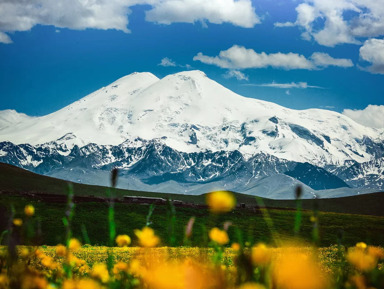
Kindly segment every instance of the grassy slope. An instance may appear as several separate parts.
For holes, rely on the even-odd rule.
[[[216,226],[222,226],[224,221],[229,220],[234,224],[229,231],[232,241],[239,238],[235,228],[241,229],[243,240],[256,241],[271,241],[271,231],[267,225],[265,217],[260,210],[246,209],[238,209],[228,214],[213,218],[205,208],[194,208],[176,207],[176,244],[182,244],[184,227],[191,216],[196,216],[192,244],[204,244],[207,229]],[[336,243],[339,234],[343,232],[344,244],[351,245],[359,241],[363,241],[373,244],[384,245],[384,217],[330,213],[320,213],[320,223],[321,245],[328,245]],[[23,207],[27,202],[35,205],[38,217],[41,221],[43,236],[43,243],[53,245],[64,240],[64,229],[61,219],[65,212],[65,203],[46,203],[27,196],[21,196],[17,194],[5,194],[0,196],[0,209],[3,213],[3,219],[0,215],[0,231],[6,228],[6,218],[9,213],[10,204],[13,204],[16,210],[16,217],[21,215]],[[22,191],[28,191],[63,194],[66,192],[67,182],[34,174],[8,165],[0,164],[0,190],[16,193]],[[73,229],[75,236],[82,237],[81,227],[86,226],[92,244],[105,244],[107,240],[107,203],[78,203],[76,207]],[[118,233],[127,233],[133,236],[133,229],[144,227],[149,205],[115,204],[117,229]],[[268,209],[274,226],[274,232],[287,236],[292,236],[295,210]],[[355,209],[363,206],[362,202],[377,204],[381,208],[380,200],[373,195],[345,198],[346,204],[342,199],[334,200],[319,200],[320,209],[337,209],[339,205],[345,207],[351,205]],[[166,244],[169,237],[168,224],[169,208],[165,205],[157,205],[152,218],[153,226]],[[90,186],[74,184],[75,195],[94,195],[105,196],[106,187]],[[307,240],[311,239],[312,224],[309,220],[312,212],[307,210],[303,214],[303,224],[300,236]],[[267,206],[276,207],[295,207],[295,201],[280,201],[263,199]],[[171,195],[172,198],[199,203],[204,202],[204,196]],[[162,194],[117,190],[118,195],[170,196],[166,194]],[[238,203],[245,203],[256,202],[253,197],[237,193]],[[313,200],[304,201],[304,207],[312,207]]]
[[[35,192],[51,194],[66,194],[69,182],[62,180],[36,174],[11,165],[0,163],[0,191],[15,192]],[[384,193],[379,193],[340,198],[313,200],[303,200],[303,208],[310,210],[314,208],[315,201],[320,211],[371,215],[384,216]],[[198,204],[203,204],[205,199],[204,195],[194,196],[188,195],[147,192],[117,189],[116,196],[133,195],[159,197],[181,200]],[[74,183],[74,190],[76,195],[83,196],[88,196],[90,195],[106,197],[106,187],[98,186],[86,185]],[[296,204],[294,200],[275,200],[260,198],[268,207],[285,208],[295,208]],[[244,203],[248,205],[258,205],[257,200],[252,196],[241,194],[235,194],[239,203]]]
[[[215,226],[222,227],[223,223],[228,220],[234,224],[229,231],[231,240],[237,240],[236,227],[243,233],[243,240],[271,242],[271,231],[267,225],[265,216],[260,210],[237,209],[230,213],[218,216],[211,216],[205,208],[194,208],[176,207],[176,245],[182,244],[184,229],[190,217],[197,217],[194,227],[193,244],[206,244],[203,236],[207,236],[206,230]],[[326,246],[337,243],[338,235],[343,231],[344,238],[343,243],[347,245],[353,245],[357,242],[362,241],[372,244],[384,245],[384,217],[331,213],[319,213],[321,244]],[[3,195],[0,199],[0,210],[9,212],[10,204],[14,205],[16,212],[15,217],[22,217],[24,204],[31,203],[36,207],[36,217],[40,219],[44,244],[53,245],[64,241],[64,227],[61,220],[65,213],[66,204],[60,203],[51,203],[39,202],[32,198],[26,197]],[[106,244],[108,235],[108,228],[107,217],[108,207],[107,203],[80,203],[76,205],[73,223],[74,236],[82,237],[81,227],[84,225],[87,229],[92,244]],[[145,226],[146,218],[150,205],[115,203],[115,211],[117,230],[118,234],[125,233],[133,236],[133,230]],[[295,211],[290,210],[268,209],[269,214],[273,223],[273,231],[285,236],[292,236],[295,215]],[[169,244],[169,221],[170,211],[167,205],[157,205],[151,218],[152,226],[160,236],[165,244]],[[303,215],[303,223],[300,235],[304,240],[311,240],[312,225],[310,221],[311,211],[305,211]],[[0,230],[4,230],[6,226],[6,217],[0,224]]]

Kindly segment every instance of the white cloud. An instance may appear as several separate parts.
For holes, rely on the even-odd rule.
[[[384,74],[384,39],[370,39],[366,41],[365,41],[364,45],[360,48],[360,58],[368,62],[372,64],[364,69],[368,70],[373,73]]]
[[[275,27],[287,27],[295,25],[301,27],[304,31],[302,35],[304,39],[309,40],[313,39],[321,45],[334,47],[336,45],[345,43],[360,44],[359,37],[376,37],[384,34],[384,4],[382,0],[306,0],[296,7],[297,15],[297,20],[293,23],[289,22],[285,23],[275,23]]]
[[[285,89],[297,88],[299,89],[316,88],[321,89],[322,87],[310,85],[307,84],[307,82],[297,82],[285,83],[281,83],[271,82],[273,83],[254,84],[250,84],[253,86],[269,87]]]
[[[244,47],[235,45],[227,50],[221,51],[218,56],[212,57],[203,55],[200,51],[193,59],[193,60],[202,62],[208,64],[212,64],[224,68],[236,69],[257,68],[261,68],[270,67],[286,69],[314,69],[312,63],[303,56],[295,53],[290,53],[286,54],[282,53],[277,53],[267,54],[264,52],[258,53],[251,49],[247,49]]]
[[[224,75],[225,78],[236,78],[238,80],[244,80],[248,81],[248,76],[241,72],[242,71],[236,70],[231,70],[227,71]]]
[[[376,128],[384,128],[384,105],[369,105],[363,110],[356,110],[346,109],[341,113],[349,117],[359,123],[366,126]]]
[[[19,31],[27,31],[37,24],[46,25],[52,25],[59,28],[67,28],[79,30],[88,28],[103,29],[117,29],[125,32],[129,32],[127,27],[128,23],[127,15],[129,12],[130,1],[118,0],[100,0],[96,1],[74,0],[17,0],[7,1],[0,1],[0,31],[6,32]]]
[[[327,106],[320,106],[320,108],[328,109],[333,110],[331,109],[335,109],[335,106],[325,105]]]
[[[188,64],[182,65],[177,63],[171,59],[167,57],[164,57],[158,65],[160,66],[167,67],[179,67],[188,69],[188,70],[192,68],[192,66]]]
[[[243,27],[252,27],[260,21],[250,0],[212,0],[208,1],[202,0],[27,0],[1,0],[0,5],[0,43],[11,43],[11,39],[4,33],[18,31],[27,31],[36,25],[50,25],[60,28],[66,28],[80,30],[89,28],[98,29],[116,29],[127,33],[131,31],[128,28],[128,16],[131,12],[130,7],[137,5],[148,5],[152,8],[146,12],[146,20],[159,23],[168,24],[175,22],[184,22],[191,23],[199,21],[220,24],[224,22]]]
[[[206,64],[215,65],[222,68],[234,69],[263,68],[270,67],[288,70],[297,69],[308,69],[306,70],[320,69],[331,65],[345,67],[353,66],[352,61],[348,59],[339,59],[333,58],[327,54],[323,53],[314,53],[308,60],[305,56],[295,53],[274,53],[268,54],[264,52],[258,53],[251,49],[247,49],[244,47],[235,45],[227,50],[221,51],[218,56],[210,57],[212,56],[207,56],[200,52],[192,59],[195,61],[199,61]]]
[[[166,67],[170,67],[168,66],[175,67],[176,65],[176,63],[170,59],[166,57],[165,58],[164,57],[158,65]]]
[[[253,6],[251,0],[168,0],[164,0],[162,1],[157,1],[153,5],[153,9],[146,13],[146,20],[163,24],[170,24],[176,22],[184,22],[189,23],[209,21],[209,22],[217,24],[228,22],[238,26],[250,28],[261,22],[259,18],[256,14]]]
[[[332,66],[345,67],[350,67],[354,66],[353,62],[349,59],[336,59],[325,53],[315,52],[310,57],[313,62],[315,66],[322,67]]]
[[[0,43],[8,44],[12,43],[12,41],[10,37],[6,34],[0,31]]]

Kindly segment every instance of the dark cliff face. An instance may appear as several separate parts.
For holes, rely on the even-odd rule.
[[[33,146],[26,144],[18,145],[8,142],[0,142],[0,161],[6,163],[18,166],[38,173],[49,175],[60,170],[75,171],[81,170],[99,172],[106,172],[115,167],[119,167],[124,177],[133,177],[148,185],[156,185],[172,181],[188,186],[192,186],[196,184],[205,184],[220,181],[224,183],[246,183],[252,180],[279,174],[285,174],[294,178],[316,190],[347,187],[356,184],[350,179],[365,169],[370,169],[372,165],[353,164],[340,169],[334,170],[335,175],[322,168],[306,163],[300,163],[289,161],[265,154],[259,154],[247,159],[238,151],[220,151],[214,152],[210,151],[189,153],[177,151],[165,145],[159,140],[143,141],[141,146],[130,146],[124,142],[118,146],[89,144],[82,147],[75,146],[69,150],[53,143],[37,146]],[[383,175],[375,176],[371,174],[360,182],[367,186],[373,181],[377,187],[377,179]],[[79,175],[69,176],[79,182]],[[383,182],[378,182],[384,188]]]
[[[285,172],[285,174],[290,176],[306,184],[312,188],[316,190],[333,189],[343,187],[350,187],[343,180],[321,168],[312,165],[308,163],[297,163],[292,170]]]

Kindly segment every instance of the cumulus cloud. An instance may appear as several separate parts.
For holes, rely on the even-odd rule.
[[[88,28],[103,29],[117,29],[125,32],[129,32],[127,27],[128,23],[127,15],[129,11],[130,2],[121,0],[106,0],[90,1],[68,0],[14,0],[10,1],[0,1],[0,31],[4,32],[21,31],[27,31],[37,24],[46,25],[52,25],[59,28],[67,28],[79,30]],[[6,41],[1,42],[6,43]]]
[[[303,30],[302,37],[307,40],[313,39],[321,45],[334,47],[336,45],[345,43],[360,44],[359,37],[376,37],[384,34],[384,8],[383,1],[367,0],[307,0],[296,7],[297,17],[296,22],[279,23],[275,23],[276,27],[300,26]]]
[[[316,52],[311,55],[311,59],[313,62],[315,66],[322,67],[332,66],[345,67],[350,67],[354,66],[352,61],[349,59],[336,59],[325,53]]]
[[[203,55],[200,51],[193,59],[193,60],[218,66],[222,68],[238,69],[255,68],[261,68],[270,67],[286,69],[312,69],[314,68],[312,63],[302,55],[291,53],[286,54],[282,53],[278,53],[266,54],[265,52],[259,53],[256,52],[252,49],[247,49],[244,47],[235,45],[227,50],[221,51],[218,56],[212,57]]]
[[[176,22],[185,22],[189,23],[209,21],[209,22],[217,24],[228,22],[238,26],[249,28],[253,27],[261,21],[256,14],[253,6],[251,0],[179,0],[164,0],[162,1],[157,1],[153,5],[153,9],[146,13],[146,20],[163,24],[170,24]]]
[[[371,65],[365,68],[364,69],[373,73],[384,74],[384,39],[370,39],[366,41],[365,41],[364,45],[360,48],[360,58],[365,61],[369,62]]]
[[[353,65],[351,60],[347,59],[339,59],[333,58],[327,54],[323,53],[314,53],[308,60],[305,56],[295,53],[274,53],[268,54],[264,52],[258,53],[251,49],[247,49],[244,47],[235,45],[227,50],[221,51],[218,56],[207,56],[200,52],[192,59],[195,61],[199,61],[206,64],[215,65],[222,68],[233,69],[262,68],[270,67],[288,70],[297,69],[308,69],[306,70],[320,69],[331,65],[335,66],[348,67]]]
[[[236,78],[238,80],[244,80],[248,81],[248,76],[246,75],[242,72],[238,70],[231,70],[227,71],[224,75],[225,78]]]
[[[185,22],[190,23],[203,21],[219,24],[224,22],[243,27],[252,27],[260,21],[250,0],[212,0],[208,1],[202,0],[94,0],[90,1],[84,0],[4,0],[0,2],[0,43],[12,43],[6,32],[27,31],[36,25],[50,25],[60,28],[66,28],[80,30],[89,28],[98,29],[115,29],[128,33],[128,16],[131,12],[130,7],[137,5],[148,5],[152,8],[146,12],[146,20],[158,23],[169,24],[176,22]]]
[[[316,88],[321,89],[322,87],[310,85],[309,86],[307,82],[297,82],[285,83],[281,83],[271,82],[273,83],[254,84],[250,84],[253,86],[269,87],[285,89],[297,88],[299,89]]]
[[[170,67],[168,66],[175,67],[176,65],[176,63],[172,60],[167,57],[166,57],[161,60],[161,61],[158,65],[166,67]]]
[[[365,109],[361,110],[356,110],[346,109],[341,113],[349,117],[359,123],[366,126],[376,128],[384,128],[384,105],[368,105]]]

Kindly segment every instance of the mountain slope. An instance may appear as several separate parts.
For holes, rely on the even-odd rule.
[[[384,190],[382,160],[384,153],[384,130],[365,127],[338,113],[320,109],[292,110],[269,102],[243,97],[232,92],[209,78],[202,71],[189,71],[170,75],[160,79],[150,73],[135,73],[122,78],[58,111],[42,117],[31,117],[8,110],[0,112],[0,161],[26,168],[35,172],[77,181],[107,185],[105,175],[113,166],[122,169],[123,179],[130,188],[162,191],[171,190],[178,192],[198,194],[210,189],[223,188],[258,195],[261,191],[284,199],[287,190],[299,183],[307,186],[307,197],[319,194],[319,190],[337,189],[331,192],[320,192],[325,196],[339,196],[367,192],[364,188],[379,190]],[[268,185],[265,180],[282,184],[280,188]],[[362,190],[347,189],[347,186],[362,188]]]
[[[186,152],[231,150],[239,150],[243,155],[251,156],[261,152],[281,158],[323,166],[332,164],[342,165],[347,161],[352,160],[360,163],[370,161],[378,143],[383,142],[383,136],[378,130],[362,126],[345,116],[338,113],[324,110],[314,109],[299,111],[285,108],[272,103],[243,97],[236,94],[210,79],[201,71],[189,71],[167,76],[160,80],[150,73],[137,73],[124,77],[109,85],[58,111],[46,116],[30,119],[6,126],[0,129],[0,140],[13,142],[17,144],[24,143],[35,145],[58,141],[71,149],[75,144],[81,146],[91,143],[102,145],[117,145],[127,140],[143,139],[148,140],[159,138],[168,146],[176,150]],[[379,153],[384,153],[381,147]]]

